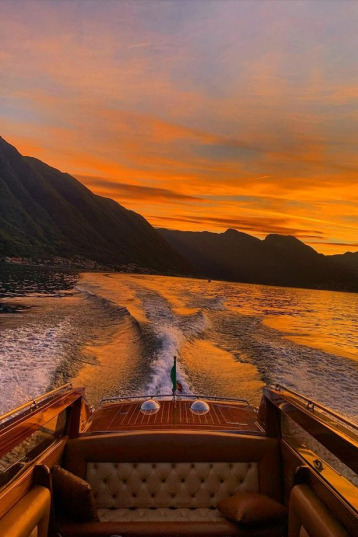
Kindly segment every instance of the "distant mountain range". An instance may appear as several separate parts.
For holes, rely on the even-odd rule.
[[[313,288],[358,291],[358,253],[329,256],[324,256],[294,237],[271,234],[262,240],[241,232],[231,229],[221,234],[206,232],[189,232],[158,229],[162,236],[184,257],[191,263],[198,273],[208,278],[263,284]]]
[[[347,253],[328,256],[327,257],[327,258],[333,261],[340,266],[351,271],[358,276],[358,252],[345,252]]]
[[[71,175],[59,171],[34,158],[21,156],[17,150],[0,137],[0,257],[13,256],[32,258],[48,258],[55,256],[70,258],[77,256],[119,269],[145,271],[157,273],[199,276],[214,279],[288,286],[358,291],[358,252],[325,257],[293,236],[269,235],[263,240],[232,229],[220,234],[207,232],[186,232],[163,229],[156,230],[140,215],[125,208],[113,200],[95,195]]]
[[[114,201],[94,194],[71,175],[59,171],[34,158],[21,156],[17,150],[0,137],[0,256],[19,256],[37,258],[42,257],[59,256],[70,258],[77,255],[108,265],[119,267],[129,265],[162,273],[188,274],[192,272],[191,267],[141,215],[126,209]]]

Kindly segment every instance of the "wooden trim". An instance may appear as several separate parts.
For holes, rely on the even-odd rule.
[[[37,407],[41,404],[45,402],[45,400],[49,401],[50,398],[52,401],[56,394],[59,394],[59,392],[68,392],[72,390],[72,385],[69,383],[56,388],[19,406],[0,416],[0,425],[5,419],[7,425],[17,420],[20,413],[22,414],[31,413],[33,409]]]
[[[226,402],[210,402],[210,410],[207,414],[201,415],[194,414],[189,410],[193,400],[179,400],[174,403],[172,400],[163,400],[157,413],[150,415],[143,414],[140,410],[140,401],[121,402],[100,407],[92,416],[90,424],[85,429],[86,433],[94,433],[136,430],[172,430],[182,429],[232,431],[248,434],[263,435],[262,431],[257,424],[257,415],[252,408],[239,405],[232,405]]]
[[[6,514],[28,491],[32,487],[34,478],[34,466],[40,464],[46,465],[50,467],[60,462],[67,440],[67,438],[62,438],[50,446],[27,468],[19,475],[15,476],[13,480],[0,491],[0,518]]]
[[[260,419],[263,424],[266,435],[273,438],[281,438],[281,428],[280,411],[269,399],[264,397],[260,405],[259,412]]]
[[[294,479],[293,486],[304,483],[310,486],[317,496],[327,507],[352,536],[357,535],[358,523],[358,513],[350,503],[342,496],[320,475],[315,472],[307,465],[307,461],[293,448],[285,441],[281,439],[281,449],[283,453],[283,458],[286,463],[288,456],[296,461],[296,471]]]
[[[73,403],[70,409],[70,414],[68,420],[68,436],[71,438],[77,438],[79,435],[81,427],[81,420],[82,406],[83,400],[81,396]]]
[[[358,474],[358,445],[354,440],[349,438],[343,433],[321,420],[320,417],[301,407],[280,392],[265,388],[263,393],[267,399],[285,415],[294,421],[325,447],[333,454],[339,458],[343,463]]]
[[[16,421],[4,426],[0,433],[0,458],[6,454],[34,433],[44,425],[50,421],[64,409],[72,405],[77,401],[82,398],[82,389],[73,390],[69,393],[62,394],[55,398],[45,402],[33,410],[31,414],[20,415]]]

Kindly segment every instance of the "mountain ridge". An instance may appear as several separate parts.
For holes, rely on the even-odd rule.
[[[65,257],[79,255],[106,264],[121,268],[126,265],[135,265],[142,269],[150,269],[156,272],[186,274],[192,273],[192,268],[154,229],[142,216],[125,208],[113,200],[96,195],[73,177],[54,168],[33,157],[24,157],[12,146],[0,137],[0,255],[16,255],[26,257],[36,257],[58,255]]]
[[[113,200],[96,195],[70,174],[62,172],[34,157],[23,157],[15,148],[0,137],[0,256],[18,256],[32,258],[59,256],[66,258],[79,256],[121,270],[134,270],[157,273],[196,276],[242,282],[285,286],[358,291],[358,252],[329,256],[322,255],[295,237],[288,235],[269,234],[263,240],[232,228],[220,233],[155,229],[139,214],[127,209]]]
[[[334,256],[325,256],[304,243],[295,237],[274,234],[270,234],[262,240],[245,233],[231,229],[221,233],[168,230],[163,228],[157,228],[163,237],[179,252],[204,276],[211,279],[224,279],[249,283],[341,290],[358,291],[358,254],[357,258],[357,271],[345,264],[344,259]]]

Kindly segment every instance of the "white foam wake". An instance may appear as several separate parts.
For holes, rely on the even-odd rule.
[[[9,328],[2,329],[0,333],[0,380],[2,388],[1,399],[1,412],[8,410],[46,391],[50,385],[55,369],[66,356],[68,351],[66,345],[67,336],[70,327],[68,321],[64,320],[55,326],[32,326],[27,325],[9,329]]]
[[[147,387],[147,392],[151,394],[171,394],[173,388],[170,374],[174,361],[174,356],[177,356],[177,381],[181,383],[184,393],[190,393],[190,388],[186,376],[180,363],[180,348],[185,339],[181,330],[170,325],[164,325],[163,327],[156,330],[159,344],[156,356],[151,365],[152,375]]]
[[[148,393],[159,394],[170,394],[173,388],[170,374],[174,361],[174,356],[177,356],[177,381],[182,385],[183,393],[191,394],[191,388],[180,359],[180,355],[181,347],[186,343],[197,337],[210,327],[210,322],[205,312],[199,311],[190,315],[179,315],[175,314],[166,301],[161,297],[151,295],[150,300],[146,301],[145,297],[142,303],[146,311],[147,317],[151,320],[153,329],[156,336],[156,350],[154,359],[151,363],[151,378],[146,388]]]

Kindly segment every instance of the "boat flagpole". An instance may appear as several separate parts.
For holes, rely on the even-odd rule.
[[[177,359],[175,355],[174,358],[174,363],[172,368],[171,371],[172,388],[173,396],[173,401],[175,404],[175,399],[177,387],[177,381],[176,362]]]

